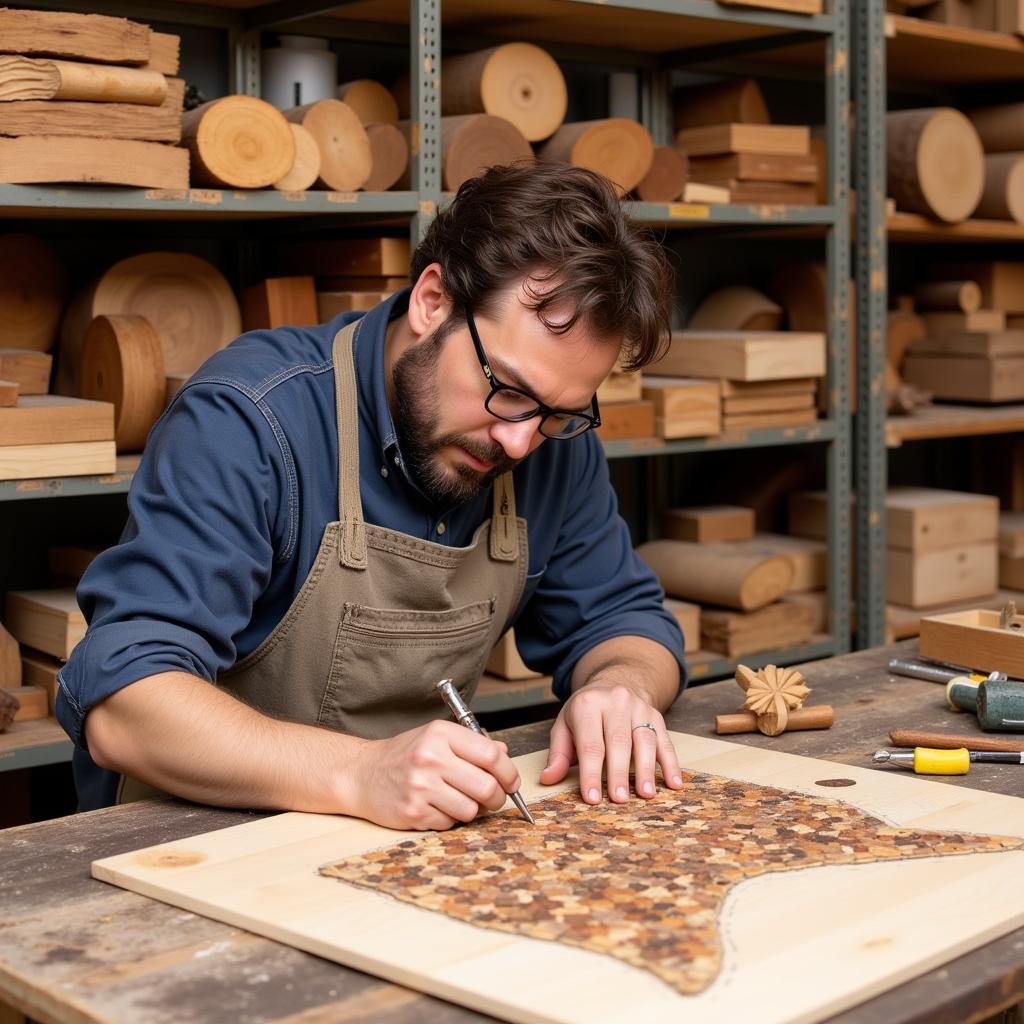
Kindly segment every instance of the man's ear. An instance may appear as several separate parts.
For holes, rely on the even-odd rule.
[[[452,303],[444,288],[440,265],[435,262],[425,268],[414,286],[410,296],[407,316],[410,329],[418,338],[433,333],[448,319],[452,310]]]

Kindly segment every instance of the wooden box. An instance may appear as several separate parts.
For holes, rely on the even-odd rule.
[[[651,437],[655,437],[656,425],[654,402],[641,400],[637,401],[602,404],[600,410],[602,424],[597,430],[598,436],[604,441],[624,440]]]
[[[998,586],[998,553],[996,543],[990,542],[932,551],[916,552],[888,548],[886,553],[887,601],[916,608],[993,595]]]
[[[626,373],[617,365],[597,390],[597,397],[602,409],[605,403],[636,401],[640,400],[642,396],[642,373],[638,371]]]
[[[1024,400],[1024,357],[991,358],[944,355],[921,355],[909,354],[904,361],[903,374],[905,381],[931,393],[935,398],[975,402],[1000,402]]]
[[[886,499],[886,543],[888,547],[920,552],[958,547],[970,544],[995,541],[999,531],[999,500],[991,496],[929,488],[897,487],[889,490]]]
[[[705,543],[721,541],[741,541],[754,537],[754,509],[737,506],[719,505],[711,506],[668,509],[662,513],[661,522],[662,536],[671,539]]]
[[[683,633],[684,639],[684,649],[687,654],[700,649],[701,633],[700,623],[701,609],[699,605],[669,597],[665,597],[663,602],[666,610],[677,620]]]
[[[653,403],[656,420],[656,430],[659,436],[666,439],[718,435],[721,427],[721,409],[720,388],[717,381],[671,377],[650,377],[644,376],[642,395],[644,399]]]
[[[515,642],[514,631],[510,629],[502,637],[493,648],[487,661],[485,671],[502,679],[511,681],[535,678],[540,678],[541,674],[533,671],[527,667],[520,656]]]
[[[994,671],[1006,672],[1011,677],[1024,677],[1024,636],[1019,630],[999,629],[1000,611],[973,609],[939,616],[927,616],[921,619],[920,650],[921,656],[988,673]]]
[[[86,622],[77,604],[74,588],[11,592],[6,595],[6,625],[11,634],[21,643],[62,659],[67,659],[86,631]]]
[[[826,343],[824,334],[815,332],[693,331],[673,332],[670,347],[665,356],[648,367],[648,372],[671,376],[706,378],[725,378],[738,381],[761,381],[825,376],[826,370]]]

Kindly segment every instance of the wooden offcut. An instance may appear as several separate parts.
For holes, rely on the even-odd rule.
[[[666,439],[675,439],[688,437],[709,436],[719,433],[721,426],[720,390],[717,381],[649,376],[645,375],[642,382],[642,399],[653,402],[656,419],[656,433]]]
[[[165,369],[163,349],[157,333],[145,318],[137,315],[98,316],[90,325],[84,339],[79,370],[79,392],[83,397],[112,405],[114,420],[114,437],[118,452],[135,452],[143,449],[149,431],[165,407]]]
[[[944,264],[933,264],[933,273],[944,278],[966,278],[976,281],[982,289],[982,308],[1001,310],[1007,314],[1024,313],[1024,262],[1004,261],[967,262]]]
[[[916,310],[925,311],[947,311],[966,314],[972,313],[980,309],[982,296],[980,287],[975,281],[965,280],[961,281],[935,281],[923,283],[914,288],[914,302]]]
[[[87,441],[108,441],[114,438],[114,406],[107,401],[92,401],[55,395],[22,396],[16,406],[0,408],[0,447],[27,445],[58,444]]]
[[[192,181],[198,185],[234,188],[267,188],[290,172],[295,158],[295,144],[289,123],[278,109],[261,99],[243,95],[232,95],[213,100],[183,114],[181,121],[182,143],[190,152]]]
[[[391,122],[380,122],[365,125],[371,153],[371,172],[363,187],[367,191],[387,191],[403,178],[408,168],[410,156],[409,145],[404,134]]]
[[[49,713],[48,700],[46,692],[37,686],[28,685],[12,689],[7,692],[18,700],[19,706],[13,717],[13,721],[18,722],[32,721],[46,718]]]
[[[361,79],[340,84],[337,89],[337,98],[347,104],[356,114],[364,126],[375,124],[396,124],[399,119],[398,105],[390,91],[381,83],[367,79]]]
[[[985,158],[985,184],[981,199],[975,211],[975,217],[1008,220],[1024,224],[1024,153],[1018,152],[987,154]]]
[[[294,144],[294,158],[291,166],[284,176],[273,183],[275,189],[285,192],[301,192],[312,188],[320,177],[321,157],[316,141],[309,131],[300,124],[289,122]]]
[[[786,557],[750,554],[729,543],[704,544],[673,540],[657,540],[641,545],[636,552],[652,569],[668,594],[681,599],[751,611],[761,608],[782,596],[790,587],[794,569]]]
[[[131,103],[158,106],[166,100],[168,89],[166,77],[160,73],[134,68],[30,58],[18,55],[0,56],[0,102],[20,100],[70,100]]]
[[[984,188],[984,156],[980,139],[969,120],[954,108],[926,108],[891,112],[886,115],[888,171],[888,195],[894,198],[899,209],[919,213],[952,223],[963,221],[971,215],[977,206]]]
[[[276,328],[284,326],[308,326],[320,323],[314,279],[310,276],[293,276],[268,278],[245,289],[242,299],[243,327],[245,331]]]
[[[150,57],[148,61],[139,67],[143,70],[152,71],[171,77],[178,75],[180,64],[180,53],[181,37],[175,34],[150,31]]]
[[[754,536],[754,509],[745,507],[728,505],[713,505],[666,509],[661,515],[661,531],[664,538],[702,543],[748,540]]]
[[[806,155],[810,154],[810,131],[806,126],[725,123],[716,125],[679,130],[675,137],[676,145],[683,149],[691,159],[699,156],[744,153]]]
[[[104,441],[0,446],[0,481],[72,476],[113,474],[116,469],[116,444],[112,441]]]
[[[688,330],[759,331],[777,331],[783,326],[784,312],[781,306],[758,290],[746,285],[730,285],[715,290],[703,299],[689,318]]]
[[[740,152],[726,155],[697,157],[690,160],[691,175],[697,180],[714,183],[737,181],[785,182],[817,184],[819,176],[818,164],[812,156]]]
[[[656,430],[655,406],[652,401],[639,400],[601,404],[601,426],[597,428],[597,433],[602,441],[612,441],[654,437]]]
[[[51,56],[113,64],[145,64],[151,57],[149,26],[126,19],[95,14],[80,14],[62,11],[36,11],[0,8],[0,52],[25,55]]]
[[[67,296],[67,281],[63,262],[49,244],[36,236],[19,232],[0,234],[0,349],[13,348],[45,352],[51,349],[56,341],[60,319]],[[0,371],[0,378],[19,379],[13,375]]]
[[[1015,357],[995,358],[909,354],[904,362],[903,375],[908,382],[933,394],[936,398],[986,403],[1024,400],[1024,358]]]
[[[758,610],[746,613],[704,608],[701,615],[701,648],[712,650],[731,658],[735,658],[763,651],[783,649],[807,644],[812,636],[812,613],[810,609],[776,602]]]
[[[284,111],[284,116],[290,121],[300,124],[312,135],[320,152],[321,164],[316,186],[334,191],[349,192],[361,189],[373,171],[369,139],[357,114],[341,100],[327,99]]]
[[[58,658],[67,659],[86,631],[86,622],[79,608],[72,588],[50,590],[12,591],[6,594],[5,619],[8,630],[21,643]]]
[[[990,596],[998,587],[998,554],[997,543],[993,542],[968,544],[950,548],[915,552],[888,547],[886,553],[886,590],[887,600],[896,604],[918,608],[950,602]]]
[[[752,78],[732,79],[678,89],[673,93],[673,130],[677,132],[684,129],[732,123],[753,124],[769,124],[771,120],[767,106],[758,83]]]
[[[599,120],[563,124],[553,136],[538,148],[537,156],[540,161],[567,163],[592,170],[606,176],[623,194],[636,188],[650,169],[654,156],[654,146],[649,132],[640,123],[624,118],[608,118]]]
[[[505,165],[532,159],[533,153],[529,143],[516,125],[504,118],[485,114],[442,117],[442,185],[446,191],[456,191],[464,182],[481,174],[489,167]]]
[[[649,371],[654,374],[752,381],[824,376],[826,369],[825,335],[819,333],[795,332],[674,331],[672,335],[670,347],[664,356],[649,366]]]
[[[49,353],[26,349],[0,347],[0,379],[12,381],[17,385],[19,395],[39,395],[48,393],[50,375],[52,364],[52,357]]]
[[[688,179],[688,161],[685,153],[673,146],[654,146],[652,162],[647,172],[635,188],[636,198],[646,202],[672,202],[681,196]]]

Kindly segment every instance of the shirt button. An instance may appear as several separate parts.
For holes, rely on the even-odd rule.
[[[399,456],[396,455],[393,460],[396,466],[400,466],[400,460]]]
[[[380,470],[381,476],[387,479],[388,475],[388,469],[386,465],[383,465]]]
[[[436,533],[439,535],[444,535],[446,528],[444,522],[439,522],[436,527]]]

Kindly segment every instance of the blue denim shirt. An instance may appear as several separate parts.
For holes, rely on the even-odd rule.
[[[56,715],[76,745],[74,761],[81,808],[86,809],[114,802],[117,776],[94,765],[86,749],[83,724],[90,707],[133,681],[166,671],[183,671],[213,682],[274,630],[297,595],[315,559],[326,525],[338,519],[338,446],[332,344],[337,331],[363,314],[350,312],[320,326],[257,331],[246,334],[208,360],[177,395],[151,433],[129,494],[129,519],[119,545],[103,552],[86,571],[76,595],[90,627],[59,675]],[[526,587],[514,621],[519,649],[529,667],[554,676],[555,693],[564,700],[577,659],[597,643],[620,634],[648,637],[671,650],[685,672],[682,635],[676,621],[663,610],[660,584],[633,551],[610,484],[602,446],[592,431],[572,441],[546,441],[514,471],[517,510],[528,522],[529,562]],[[465,546],[492,508],[490,490],[455,508],[434,508],[410,480],[399,449],[385,391],[384,344],[387,322],[407,308],[407,291],[367,312],[354,346],[359,410],[360,485],[365,518],[371,523],[452,547]]]

